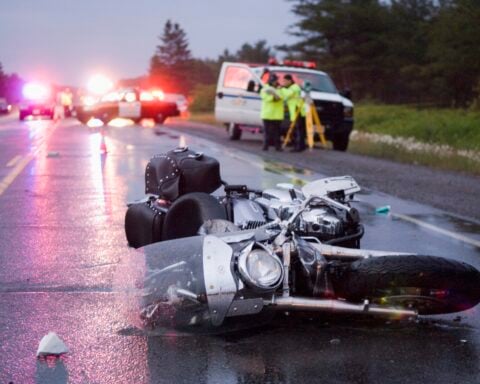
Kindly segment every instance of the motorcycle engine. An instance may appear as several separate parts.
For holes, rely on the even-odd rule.
[[[343,235],[344,231],[343,220],[339,218],[334,210],[328,207],[317,207],[302,213],[299,218],[298,227],[299,231],[305,235],[323,238],[330,238]]]

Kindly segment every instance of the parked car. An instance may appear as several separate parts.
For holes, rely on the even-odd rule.
[[[0,98],[0,114],[7,114],[11,112],[12,106],[7,102],[6,98]]]
[[[156,90],[142,90],[135,88],[126,88],[110,92],[97,99],[91,96],[84,96],[82,105],[76,107],[76,114],[78,119],[85,124],[92,118],[96,118],[101,120],[106,123],[113,119],[118,117],[131,119],[138,123],[144,118],[151,118],[161,125],[168,117],[178,116],[180,113],[176,102],[169,101],[165,101],[163,92]]]
[[[48,85],[36,82],[34,82],[25,84],[23,91],[23,99],[20,103],[19,108],[19,120],[23,121],[27,116],[45,116],[51,119],[54,117],[55,102],[53,96],[52,88]]]

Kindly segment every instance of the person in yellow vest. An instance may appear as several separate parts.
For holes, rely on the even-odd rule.
[[[269,77],[268,83],[263,86],[260,94],[262,102],[261,107],[261,118],[264,124],[264,136],[263,149],[264,151],[268,150],[269,145],[273,145],[277,151],[282,151],[280,138],[281,130],[281,124],[284,118],[284,103],[281,90],[279,86],[278,76],[272,73]]]
[[[293,78],[290,74],[286,74],[283,78],[284,82],[284,87],[282,90],[282,94],[287,106],[289,113],[290,123],[292,123],[298,112],[299,116],[297,118],[294,130],[294,148],[290,151],[295,152],[300,152],[305,150],[306,129],[304,101],[301,97],[302,88],[296,83],[295,83]]]

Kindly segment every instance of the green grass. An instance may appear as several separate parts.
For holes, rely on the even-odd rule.
[[[480,175],[480,162],[461,156],[453,154],[447,155],[441,155],[437,153],[416,151],[412,152],[397,146],[373,142],[366,140],[360,139],[351,140],[349,147],[348,152],[404,163],[427,166],[433,168],[444,170],[470,173],[476,175]]]
[[[355,129],[360,131],[404,137],[412,137],[419,141],[434,144],[444,144],[456,149],[463,149],[480,151],[480,112],[455,109],[419,109],[407,106],[358,104],[355,110]]]
[[[439,169],[465,172],[480,175],[480,162],[455,153],[456,150],[480,151],[480,113],[471,111],[447,109],[420,109],[404,106],[392,106],[360,104],[356,106],[355,115],[355,129],[361,132],[365,132],[404,138],[411,137],[420,142],[437,145],[447,145],[455,150],[450,152],[421,150],[409,150],[401,146],[372,141],[360,134],[352,138],[348,151],[354,153],[391,160],[404,163],[423,165]],[[220,126],[215,120],[213,113],[207,112],[203,113],[192,113],[190,120]]]
[[[189,119],[190,120],[196,122],[213,125],[221,127],[224,127],[223,124],[216,121],[215,117],[213,112],[191,112]]]

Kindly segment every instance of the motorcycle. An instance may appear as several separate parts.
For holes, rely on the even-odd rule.
[[[357,209],[351,206],[355,195],[361,188],[351,176],[345,176],[325,178],[306,184],[300,189],[290,184],[279,184],[275,187],[264,190],[252,189],[245,185],[231,185],[221,180],[217,161],[187,148],[179,148],[164,155],[159,155],[152,158],[146,168],[145,180],[146,192],[152,195],[142,201],[130,204],[125,219],[125,226],[128,243],[133,247],[137,248],[156,242],[197,235],[201,226],[205,229],[205,223],[215,224],[212,219],[227,220],[233,224],[228,227],[229,231],[245,230],[257,228],[277,219],[285,220],[292,216],[296,209],[313,194],[317,196],[316,200],[310,202],[308,209],[301,213],[294,222],[293,232],[299,235],[315,237],[325,244],[336,245],[358,249],[364,232]],[[209,194],[218,189],[222,184],[225,192],[220,197]]]
[[[292,311],[354,314],[393,318],[414,318],[418,316],[450,313],[464,311],[477,305],[480,300],[480,272],[469,264],[440,257],[359,249],[358,237],[339,236],[322,241],[325,234],[313,229],[313,224],[336,224],[339,212],[345,213],[345,222],[358,223],[358,214],[347,202],[359,188],[350,177],[312,182],[298,191],[287,186],[281,186],[273,191],[250,191],[245,187],[233,187],[230,194],[216,201],[218,207],[241,205],[243,209],[250,204],[253,210],[260,207],[267,219],[254,225],[243,220],[230,221],[225,217],[204,219],[194,236],[167,239],[145,246],[140,250],[144,255],[143,271],[139,280],[141,316],[144,326],[151,328],[165,327],[191,331],[197,329],[225,327],[241,323],[270,319],[275,313]],[[175,201],[167,212],[167,217],[173,211],[178,219],[177,226],[184,226],[197,219],[195,213],[200,212],[192,201],[187,199],[188,194],[182,197],[190,204],[180,206],[189,214],[179,217]],[[352,247],[349,248],[326,243],[333,238]],[[236,203],[237,195],[246,193],[248,197]]]

